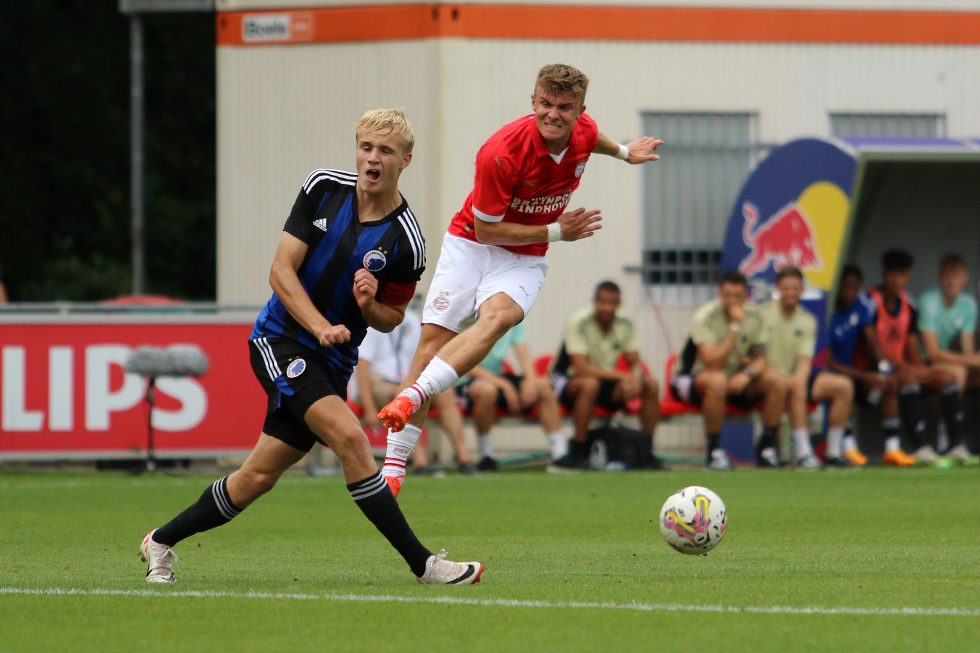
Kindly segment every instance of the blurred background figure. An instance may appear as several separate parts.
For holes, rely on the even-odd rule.
[[[365,426],[376,432],[386,431],[377,415],[379,408],[393,399],[397,394],[400,385],[411,368],[412,360],[421,335],[421,316],[414,308],[409,307],[401,324],[388,334],[369,329],[359,349],[359,362],[355,369],[358,396],[351,398],[361,404],[363,411],[362,421]],[[438,412],[438,422],[449,438],[455,454],[457,469],[461,474],[473,474],[476,470],[469,458],[463,436],[463,420],[455,401],[453,390],[451,389],[433,398],[432,405]],[[420,475],[436,475],[442,473],[431,466],[424,448],[420,447],[413,452],[413,473]]]
[[[477,467],[479,471],[496,471],[497,465],[490,440],[490,432],[497,418],[496,409],[503,409],[513,416],[530,415],[536,406],[538,410],[537,417],[548,440],[552,459],[559,460],[566,454],[568,446],[566,436],[562,431],[558,404],[548,379],[538,375],[527,345],[524,322],[512,328],[496,342],[482,362],[461,378],[456,387],[457,395],[466,403],[476,430],[480,457]],[[512,351],[521,373],[505,369],[505,358]]]

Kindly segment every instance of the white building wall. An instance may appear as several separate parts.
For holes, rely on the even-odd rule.
[[[382,44],[362,43],[335,45],[275,46],[218,49],[218,302],[238,304],[263,304],[270,294],[268,274],[286,217],[308,173],[320,167],[355,170],[354,125],[365,110],[381,107],[404,107],[413,125],[417,142],[413,162],[404,173],[400,188],[419,215],[429,215],[436,200],[434,193],[441,109],[435,72],[437,44],[433,40]],[[391,60],[403,63],[392,67]]]
[[[638,136],[642,111],[757,111],[761,141],[778,144],[800,136],[828,136],[830,111],[945,112],[949,135],[980,135],[980,47],[858,45],[433,39],[429,40],[218,48],[219,302],[259,304],[269,296],[267,274],[282,225],[305,175],[315,167],[353,167],[352,126],[362,111],[379,106],[403,106],[415,126],[418,143],[414,161],[403,177],[402,190],[422,220],[428,239],[429,272],[423,280],[423,292],[436,261],[443,231],[471,187],[475,152],[496,128],[528,112],[534,77],[541,64],[560,61],[580,67],[592,80],[586,105],[604,133],[621,142]],[[570,206],[603,209],[605,227],[590,241],[555,244],[549,257],[552,272],[528,325],[532,353],[553,352],[566,316],[588,301],[596,281],[610,277],[624,285],[624,313],[635,316],[640,332],[640,350],[658,372],[669,349],[678,347],[694,302],[687,300],[662,306],[659,320],[637,275],[623,270],[639,264],[643,239],[640,172],[619,161],[595,156]],[[658,166],[670,166],[670,134],[653,134],[666,140]],[[911,3],[936,10],[934,3]]]

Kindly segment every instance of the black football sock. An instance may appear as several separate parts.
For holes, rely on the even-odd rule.
[[[243,511],[232,503],[226,488],[226,476],[213,483],[195,503],[186,509],[165,525],[155,531],[152,538],[157,543],[173,546],[189,536],[226,524]]]
[[[420,543],[405,519],[387,483],[379,471],[368,478],[346,486],[358,506],[366,516],[407,562],[416,577],[421,577],[425,572],[425,563],[432,553]]]
[[[764,426],[763,430],[756,447],[756,454],[758,458],[763,450],[770,447],[776,447],[778,426]]]
[[[899,393],[899,408],[902,420],[909,435],[913,451],[923,446],[926,427],[925,412],[919,384],[902,387]]]
[[[892,437],[900,437],[900,420],[898,416],[882,417],[881,426],[885,443]]]
[[[942,388],[940,395],[940,407],[949,437],[949,449],[962,443],[964,414],[961,399],[959,395],[959,384],[954,381]]]
[[[706,461],[709,465],[712,461],[712,452],[720,446],[720,433],[707,433],[707,459]]]

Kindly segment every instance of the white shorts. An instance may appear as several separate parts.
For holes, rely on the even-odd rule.
[[[504,293],[513,299],[523,310],[526,318],[540,291],[548,269],[546,257],[517,254],[500,247],[478,243],[447,234],[444,238],[434,276],[426,298],[422,313],[422,324],[432,323],[458,333],[474,319],[481,304],[497,293]]]

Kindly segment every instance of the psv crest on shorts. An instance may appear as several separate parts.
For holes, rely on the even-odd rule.
[[[432,300],[432,307],[435,312],[442,313],[449,309],[451,302],[448,296],[448,291],[442,291]]]
[[[362,260],[364,269],[373,272],[379,271],[384,268],[387,262],[385,254],[379,250],[371,250],[365,254]]]
[[[300,358],[292,361],[288,366],[286,372],[286,376],[289,378],[295,378],[302,374],[305,370],[307,365],[304,359]]]

